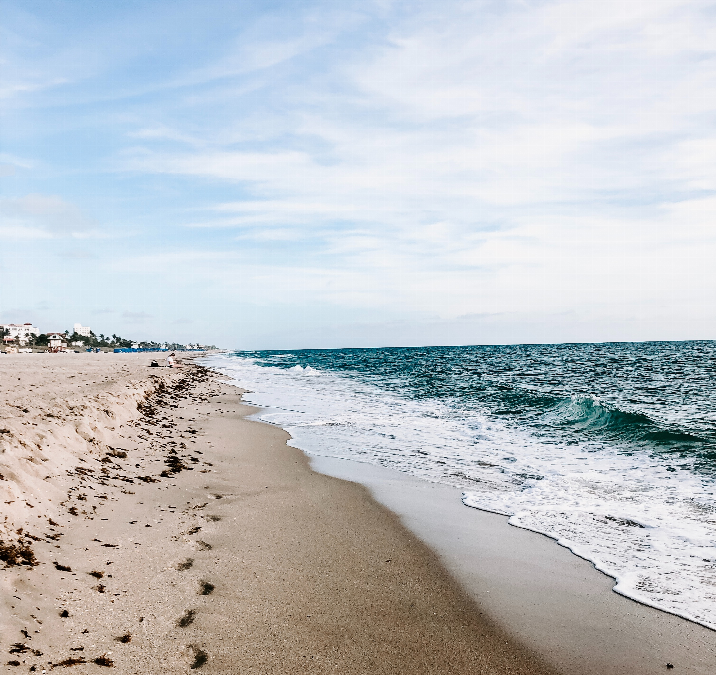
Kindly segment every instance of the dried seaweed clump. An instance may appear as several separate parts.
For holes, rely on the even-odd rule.
[[[77,665],[86,663],[85,657],[80,656],[78,657],[70,657],[58,663],[53,665],[53,667],[57,666],[58,667],[65,667],[65,668]]]
[[[23,540],[19,540],[15,543],[6,543],[0,539],[0,561],[4,562],[6,566],[26,565],[30,566],[34,566],[39,564],[29,544]]]

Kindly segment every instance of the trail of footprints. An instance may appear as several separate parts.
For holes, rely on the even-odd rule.
[[[91,663],[106,667],[113,667],[115,663],[108,653],[88,660],[83,653],[86,647],[80,646],[68,648],[73,654],[57,663],[48,662],[49,667],[69,667],[82,664]],[[201,646],[191,644],[187,647],[192,651],[192,661],[188,669],[199,669],[209,661],[209,655]],[[175,627],[182,629],[194,623],[199,611],[194,608],[188,608],[175,620]],[[192,585],[196,584],[196,594],[200,596],[210,596],[215,590],[215,584],[205,578],[197,581],[186,581]],[[215,515],[198,515],[196,511],[204,508],[208,503],[191,506],[184,512],[199,517],[206,522],[218,522],[222,517]],[[178,572],[185,572],[195,568],[196,558],[188,557],[176,563],[175,568]],[[16,643],[10,651],[14,654],[31,653],[36,656],[41,656],[42,652],[32,649],[23,643]],[[132,642],[132,632],[126,632],[114,638],[117,643],[128,644]],[[112,577],[112,575],[99,570],[92,570],[86,574],[98,580]],[[211,550],[211,546],[204,541],[187,540],[191,544],[199,544],[199,550]],[[182,534],[186,536],[196,534],[203,528],[195,524]],[[59,571],[73,573],[70,566],[55,562],[54,566]],[[100,593],[105,593],[106,587],[102,582],[92,588]],[[60,610],[60,618],[67,618],[71,616],[67,608]],[[32,665],[29,671],[34,672],[38,666]],[[21,665],[18,661],[7,665]],[[31,637],[25,632],[26,639]],[[140,623],[144,619],[140,616]],[[90,632],[84,629],[83,633]]]
[[[157,475],[142,475],[143,465],[136,462],[132,468],[128,450],[111,447],[100,461],[102,465],[99,472],[89,466],[78,466],[67,475],[75,478],[75,484],[68,489],[66,502],[62,502],[70,516],[82,516],[91,520],[98,516],[97,507],[116,497],[105,494],[97,494],[97,487],[117,488],[115,481],[123,481],[122,494],[135,494],[126,487],[136,480],[146,483],[157,483],[185,470],[194,470],[195,465],[213,466],[198,456],[203,454],[199,449],[189,452],[186,443],[174,440],[176,433],[191,443],[196,443],[195,437],[199,432],[189,423],[181,432],[175,431],[178,423],[163,412],[178,408],[178,401],[187,400],[197,403],[207,403],[216,391],[197,392],[197,385],[212,383],[212,373],[207,369],[193,364],[179,380],[167,383],[156,377],[157,387],[138,407],[141,417],[133,423],[137,437],[143,442],[143,463],[162,462],[166,467]],[[35,672],[43,668],[67,667],[91,663],[104,667],[114,667],[114,661],[107,652],[90,659],[85,654],[85,646],[68,647],[71,654],[61,661],[29,664],[29,672]],[[41,538],[19,531],[25,538],[18,549],[18,560],[28,559],[15,564],[38,565],[31,547],[31,541],[55,542],[64,534],[54,529],[62,526],[49,518],[50,531]],[[43,656],[43,652],[25,644],[32,639],[26,628],[21,631],[24,639],[13,644],[9,650],[12,659],[5,663],[9,666],[28,665],[26,660],[18,661],[17,656]],[[209,661],[209,655],[201,646],[189,644],[193,659],[188,668],[199,669]],[[103,595],[112,574],[97,569],[86,573],[99,582],[91,589]],[[176,620],[176,628],[186,628],[194,622],[198,612],[193,608],[188,608]],[[210,580],[200,579],[196,593],[200,596],[210,596],[216,588]],[[202,539],[188,540],[197,551],[208,551],[213,547]],[[194,566],[195,558],[187,558],[176,565],[177,572],[187,571]],[[76,575],[68,565],[52,560],[52,564],[58,572]],[[130,644],[133,638],[130,631],[113,638],[118,644]],[[194,525],[181,535],[188,536],[199,534],[202,525]],[[94,492],[93,497],[102,501],[90,507],[85,504],[89,496],[88,491]],[[201,515],[205,522],[218,522],[222,517],[214,515]],[[71,616],[66,606],[57,611],[63,620]],[[102,547],[112,548],[118,545],[95,540]],[[203,509],[208,503],[191,506],[198,518],[196,510]],[[169,512],[175,513],[175,507],[168,507]],[[216,494],[214,498],[221,499],[222,495]],[[81,634],[90,633],[85,628]],[[148,522],[144,527],[153,527]]]
[[[190,669],[198,669],[208,662],[209,656],[205,650],[198,646],[193,644],[189,646],[193,653],[193,661],[190,666]],[[199,611],[193,608],[187,608],[182,615],[177,618],[176,625],[179,628],[185,628],[191,625],[194,621]],[[198,583],[198,595],[203,596],[208,596],[212,594],[215,589],[215,585],[211,582],[205,579],[200,579]],[[194,567],[195,559],[188,557],[176,564],[176,569],[182,573]],[[194,540],[193,543],[200,550],[211,550],[211,545],[201,540]],[[202,528],[198,525],[190,527],[184,535],[193,535],[198,533]],[[221,520],[220,516],[212,515],[203,515],[204,520],[210,522],[217,522]],[[203,509],[208,503],[196,505],[192,509]],[[219,494],[214,497],[220,498]]]

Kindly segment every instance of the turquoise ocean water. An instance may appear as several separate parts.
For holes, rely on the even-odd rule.
[[[448,347],[240,352],[213,357],[210,362],[251,392],[244,399],[264,408],[258,417],[289,430],[292,444],[310,453],[384,465],[429,480],[462,487],[464,504],[508,515],[511,524],[547,534],[616,579],[616,592],[716,629],[716,342],[684,342]]]

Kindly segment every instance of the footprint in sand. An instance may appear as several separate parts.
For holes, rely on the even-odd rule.
[[[194,620],[196,616],[196,610],[191,609],[186,611],[177,621],[177,627],[183,628],[189,626]]]
[[[200,583],[200,588],[199,595],[210,595],[215,589],[214,585],[208,581],[202,580]]]
[[[191,648],[194,652],[194,660],[190,668],[193,669],[197,669],[203,666],[208,660],[208,654],[203,650],[191,644]]]

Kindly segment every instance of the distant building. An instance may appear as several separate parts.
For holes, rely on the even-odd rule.
[[[4,343],[14,343],[16,342],[21,345],[25,345],[32,338],[30,337],[39,335],[39,330],[30,323],[23,324],[0,324],[0,330],[5,331],[8,333],[4,338]]]
[[[91,329],[87,326],[83,326],[79,323],[75,323],[73,327],[74,333],[84,337],[90,337],[91,333]]]
[[[51,332],[47,333],[48,341],[48,346],[52,349],[66,347],[66,341],[65,343],[66,336],[64,333],[58,332]]]

